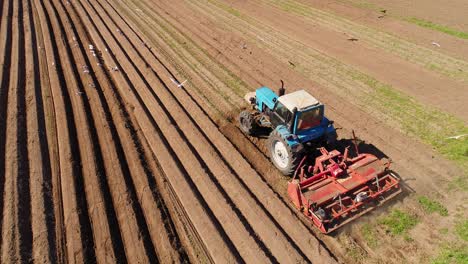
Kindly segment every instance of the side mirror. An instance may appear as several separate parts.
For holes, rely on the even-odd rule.
[[[329,125],[333,125],[334,123],[334,121],[333,120],[329,120]]]

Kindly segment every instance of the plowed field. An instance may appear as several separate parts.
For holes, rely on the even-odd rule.
[[[130,0],[1,0],[0,5],[0,203],[1,263],[35,262],[40,263],[155,263],[206,262],[229,263],[308,263],[387,262],[427,262],[438,253],[443,244],[459,240],[450,233],[459,219],[466,219],[466,191],[449,187],[451,183],[465,183],[466,160],[451,157],[452,143],[436,145],[437,140],[464,133],[468,118],[468,62],[451,47],[438,49],[418,44],[424,32],[412,39],[398,38],[391,27],[368,27],[343,15],[324,11],[314,1]],[[390,157],[403,182],[404,193],[386,207],[328,236],[322,235],[290,205],[286,193],[286,179],[275,170],[268,159],[263,139],[246,137],[237,127],[237,114],[244,105],[243,95],[262,85],[276,88],[282,78],[290,91],[304,88],[326,105],[327,115],[337,123],[342,144],[348,144],[352,129],[364,140],[363,148],[381,157]],[[378,221],[396,208],[414,212],[419,222],[403,237],[393,235]],[[442,202],[448,211],[447,217],[427,214],[416,201],[421,194]],[[373,247],[363,225],[376,227],[370,231],[379,246]],[[361,12],[350,5],[346,11]],[[468,140],[461,138],[462,151]],[[455,45],[455,40],[448,38],[448,45]],[[440,228],[448,229],[449,235],[440,232]]]

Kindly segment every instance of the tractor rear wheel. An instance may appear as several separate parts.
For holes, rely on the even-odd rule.
[[[283,175],[289,176],[294,173],[302,157],[302,152],[294,152],[291,148],[287,143],[275,129],[270,135],[268,142],[269,151],[271,160],[274,165],[281,171]]]
[[[240,127],[243,132],[248,135],[252,135],[254,132],[256,125],[255,120],[253,114],[249,111],[242,111],[239,117]]]

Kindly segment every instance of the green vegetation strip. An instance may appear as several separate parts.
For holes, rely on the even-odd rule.
[[[458,236],[462,239],[466,241],[468,241],[468,220],[465,220],[457,224],[455,230]]]
[[[378,235],[376,231],[375,230],[374,226],[368,223],[367,223],[362,226],[361,231],[363,236],[366,241],[368,246],[372,248],[375,248],[378,244]]]
[[[468,247],[461,245],[463,246],[448,247],[444,248],[441,252],[437,258],[432,261],[432,264],[464,264],[468,263]]]
[[[436,24],[430,21],[425,20],[414,17],[410,17],[405,20],[409,22],[417,25],[423,27],[448,34],[456,37],[464,39],[468,39],[468,33],[459,31],[456,30],[443,25]]]
[[[468,39],[468,33],[466,32],[459,31],[444,25],[437,24],[433,22],[427,20],[414,17],[407,17],[403,18],[398,16],[391,16],[398,19],[402,19],[406,21],[417,25],[422,27],[427,28],[444,33],[463,39]],[[346,0],[337,0],[340,2],[346,3],[358,8],[361,8],[376,11],[381,11],[386,10],[383,8],[379,8],[376,4],[367,2],[359,1],[358,2]]]
[[[464,136],[459,138],[452,138],[461,135],[468,134],[468,128],[463,121],[454,116],[439,110],[433,109],[418,102],[415,99],[396,90],[391,86],[382,83],[373,78],[362,73],[357,72],[355,78],[365,83],[376,90],[363,99],[366,103],[371,105],[400,123],[403,130],[409,134],[418,138],[427,144],[431,145],[435,150],[449,159],[458,163],[465,170],[460,174],[464,174],[463,179],[467,178],[468,170],[468,136]]]
[[[411,229],[419,222],[419,219],[415,216],[406,212],[396,209],[387,216],[381,219],[380,219],[379,223],[385,226],[390,233],[394,235],[403,235],[407,233]]]
[[[376,4],[372,3],[364,2],[360,1],[358,2],[342,0],[338,0],[338,2],[346,3],[350,4],[355,7],[360,8],[362,8],[376,11],[379,10],[379,11],[383,9],[379,9]]]
[[[439,254],[436,258],[432,260],[431,264],[464,264],[468,263],[468,220],[464,219],[458,223],[455,227],[455,231],[456,235],[461,238],[454,242],[449,245],[444,246]]]
[[[442,216],[448,216],[448,211],[442,204],[437,201],[432,200],[425,196],[420,196],[418,199],[418,201],[423,208],[427,213],[432,213],[436,212]]]

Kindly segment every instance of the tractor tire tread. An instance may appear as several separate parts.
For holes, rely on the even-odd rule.
[[[298,152],[294,152],[286,142],[284,138],[279,134],[277,130],[273,130],[270,135],[268,141],[269,150],[270,158],[272,162],[278,170],[280,170],[283,175],[287,176],[291,176],[296,170],[303,156],[303,152],[302,151]],[[277,141],[282,141],[285,145],[288,151],[288,154],[290,158],[290,162],[286,168],[280,168],[275,162],[273,156],[273,144]]]
[[[245,134],[250,135],[254,134],[256,126],[256,122],[253,115],[250,111],[245,110],[241,112],[239,116],[239,124],[241,129]]]

